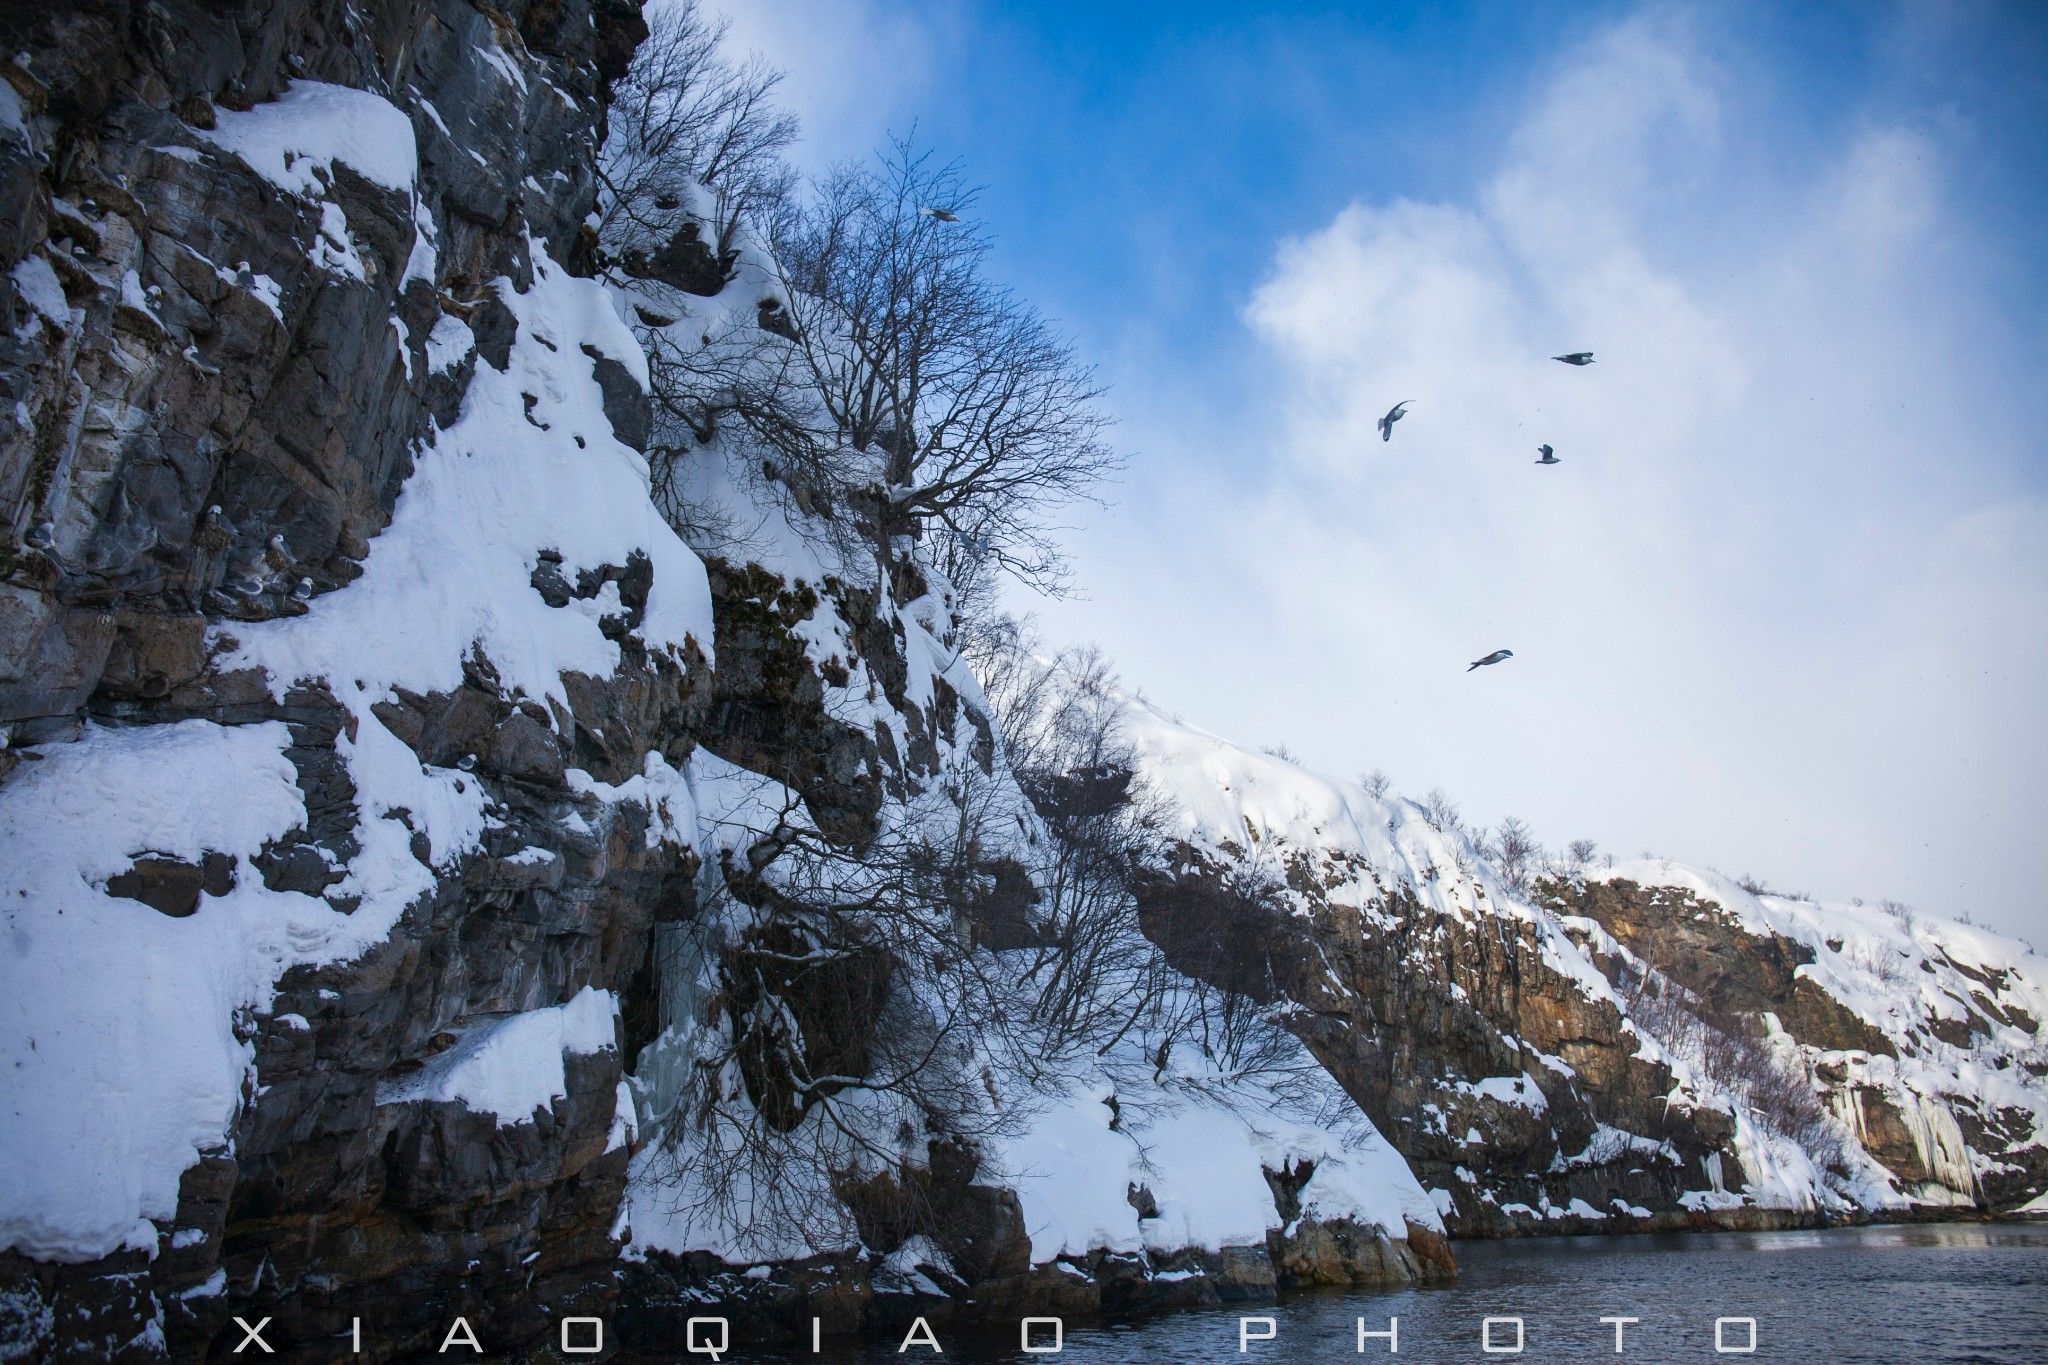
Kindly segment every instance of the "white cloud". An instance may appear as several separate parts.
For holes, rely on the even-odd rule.
[[[930,89],[958,36],[954,26],[962,16],[879,0],[708,0],[707,7],[730,21],[728,48],[736,53],[760,53],[786,73],[777,100],[802,120],[803,138],[792,154],[799,165],[815,171],[844,158],[866,156],[892,133],[907,134],[920,97]]]
[[[1055,633],[1092,633],[1164,702],[1245,741],[1284,740],[1312,763],[1342,771],[1381,763],[1411,791],[1442,783],[1483,819],[1519,812],[1555,841],[1590,835],[1626,854],[1645,848],[1834,895],[1896,896],[2021,929],[2041,926],[2028,825],[2048,734],[2048,508],[2009,475],[2030,462],[2016,398],[2000,398],[2000,361],[1968,346],[1985,303],[1945,189],[1942,138],[1904,122],[1865,128],[1812,175],[1785,176],[1742,135],[1753,119],[1684,25],[1661,10],[1597,35],[1544,88],[1470,204],[1352,204],[1319,231],[1284,243],[1244,317],[1276,362],[1274,387],[1245,394],[1266,413],[1270,450],[1204,451],[1202,432],[1151,432],[1150,450],[1194,443],[1198,459],[1140,467],[1113,526],[1078,545],[1095,602],[1050,612]],[[1463,663],[1504,645],[1518,656],[1502,668],[1465,675]],[[1381,411],[1415,400],[1389,444],[1372,429]],[[1576,370],[1547,357],[1585,347],[1599,360]],[[1564,464],[1534,467],[1537,443],[1553,443]]]

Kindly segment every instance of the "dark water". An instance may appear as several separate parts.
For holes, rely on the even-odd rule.
[[[1953,1224],[1800,1232],[1538,1239],[1458,1245],[1460,1283],[1445,1289],[1309,1297],[1245,1308],[1244,1315],[1272,1319],[1276,1338],[1240,1349],[1240,1312],[1235,1307],[1161,1317],[1141,1326],[1068,1330],[1061,1354],[1022,1354],[1013,1326],[1001,1337],[939,1336],[943,1356],[920,1344],[899,1352],[900,1341],[828,1344],[823,1355],[733,1351],[722,1359],[746,1362],[831,1361],[838,1365],[933,1359],[991,1364],[1055,1360],[1093,1365],[1200,1365],[1204,1362],[1473,1361],[1776,1361],[1815,1365],[1940,1362],[2048,1363],[2048,1226]],[[1482,1351],[1482,1319],[1521,1316],[1526,1343],[1520,1356]],[[1716,1354],[1716,1317],[1756,1319],[1754,1354]],[[1368,1339],[1358,1355],[1357,1319],[1382,1332],[1397,1315],[1399,1355],[1389,1357],[1385,1338]],[[1605,1317],[1632,1317],[1620,1356]],[[1747,1326],[1724,1324],[1723,1346],[1748,1345]],[[1513,1346],[1513,1325],[1497,1322],[1491,1339],[1497,1348]]]

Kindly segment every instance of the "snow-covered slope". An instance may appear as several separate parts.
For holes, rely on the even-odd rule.
[[[1453,1229],[1471,1232],[1642,1225],[1707,1217],[1722,1224],[1945,1208],[2014,1209],[2039,1195],[2048,1174],[2048,1041],[2038,1036],[2048,975],[2027,948],[1976,928],[1903,913],[1753,895],[1714,873],[1663,862],[1544,869],[1524,888],[1511,884],[1463,830],[1434,827],[1422,807],[1235,746],[1134,701],[1129,710],[1145,776],[1177,811],[1176,848],[1147,893],[1147,927],[1182,965],[1268,992],[1434,1192]],[[1263,957],[1247,977],[1244,953],[1204,951],[1250,939]]]
[[[732,764],[718,805],[701,805],[695,916],[659,929],[661,1026],[636,1058],[632,1080],[642,1140],[617,1224],[641,1299],[720,1304],[774,1336],[824,1306],[850,1278],[914,1299],[939,1317],[993,1293],[1082,1312],[1213,1301],[1219,1293],[1270,1293],[1281,1279],[1400,1282],[1448,1271],[1438,1212],[1395,1152],[1298,1044],[1280,1066],[1288,1081],[1222,1069],[1193,1047],[1147,1056],[1134,1034],[1111,1047],[1020,1069],[1009,1034],[968,1027],[938,1051],[957,1087],[819,1086],[761,1150],[756,1126],[776,1087],[737,1039],[768,1035],[806,1061],[827,1048],[810,984],[788,981],[774,1009],[735,1007],[735,968],[764,950],[842,963],[911,931],[921,946],[896,952],[889,1004],[839,1026],[858,1035],[872,1071],[887,1074],[902,1040],[997,999],[946,969],[919,967],[999,867],[1034,876],[1045,832],[1010,771],[980,683],[962,655],[952,583],[917,549],[884,566],[772,478],[741,430],[724,429],[695,447],[670,477],[694,524],[716,525],[729,548],[714,558],[719,689],[729,680],[792,678],[771,725],[705,737]],[[672,319],[664,345],[717,349],[759,322],[754,300],[780,288],[759,244],[742,234],[726,290],[710,298],[659,292],[638,314]],[[831,905],[895,903],[912,865],[938,854],[966,859],[965,882],[937,902],[848,920]],[[764,1267],[824,1259],[823,1284],[768,1276]],[[754,866],[748,854],[771,839],[791,851]],[[998,951],[988,966],[999,978],[1018,966]],[[937,1215],[877,1212],[922,1203]]]

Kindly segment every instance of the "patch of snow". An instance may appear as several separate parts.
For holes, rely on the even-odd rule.
[[[393,191],[410,192],[417,176],[417,151],[411,121],[389,101],[371,92],[313,81],[296,80],[276,99],[245,111],[217,110],[215,130],[195,135],[237,155],[258,174],[288,194],[317,195],[325,189],[316,169],[331,179],[333,163],[341,162],[372,183]]]
[[[282,290],[278,282],[268,275],[250,273],[247,262],[242,262],[237,270],[233,271],[217,266],[214,271],[218,277],[231,286],[245,288],[267,307],[282,325],[284,318],[281,306]]]
[[[474,333],[460,318],[444,313],[436,321],[426,341],[426,355],[429,374],[445,373],[458,365],[475,349]]]
[[[638,1137],[638,1127],[636,1106],[631,1087],[623,1078],[617,1085],[613,1120],[608,1135],[606,1153],[630,1146]]]
[[[1346,1218],[1404,1237],[1406,1220],[1440,1231],[1441,1209],[1415,1181],[1405,1163],[1331,1083],[1320,1112],[1308,1112],[1256,1083],[1206,1074],[1204,1062],[1177,1048],[1165,1084],[1083,1084],[1041,1106],[1024,1132],[990,1155],[1020,1196],[1035,1263],[1097,1249],[1158,1251],[1263,1244],[1268,1230],[1282,1225],[1265,1172],[1312,1162],[1313,1173],[1300,1192],[1302,1214],[1328,1220]],[[1151,1191],[1159,1217],[1140,1220],[1126,1196],[1138,1184]],[[1118,1098],[1118,1127],[1111,1129],[1110,1094]]]
[[[397,287],[402,294],[413,280],[422,280],[431,286],[435,283],[438,266],[437,235],[432,215],[425,202],[415,196],[412,208],[412,220],[415,232],[414,240]]]
[[[1498,1103],[1514,1105],[1538,1113],[1547,1112],[1548,1100],[1540,1088],[1526,1075],[1488,1077],[1475,1082],[1459,1082],[1456,1087],[1460,1092],[1491,1100]]]
[[[0,130],[23,142],[28,142],[28,132],[24,111],[17,94],[8,83],[0,80]]]
[[[492,46],[480,46],[475,49],[476,54],[508,83],[524,93],[527,88],[527,80],[521,65],[507,54]]]
[[[0,912],[8,950],[0,956],[0,1066],[8,1077],[9,1102],[0,1109],[0,1244],[42,1259],[81,1261],[130,1246],[155,1246],[154,1220],[174,1216],[180,1175],[205,1152],[219,1149],[238,1104],[254,1052],[236,1021],[268,1006],[275,978],[288,964],[323,958],[330,921],[348,922],[319,899],[266,889],[245,860],[306,819],[283,722],[229,728],[193,720],[117,731],[88,724],[77,742],[48,746],[41,762],[23,766],[0,791]],[[205,897],[190,917],[172,919],[136,901],[106,895],[105,883],[144,853],[197,862],[210,850],[243,859],[236,885],[225,897]]]
[[[586,986],[566,1004],[519,1013],[472,1030],[447,1050],[428,1060],[421,1070],[397,1082],[378,1087],[378,1105],[433,1101],[459,1101],[474,1112],[494,1114],[501,1127],[532,1121],[534,1113],[567,1096],[565,1056],[590,1055],[615,1048],[618,1001],[614,994]]]
[[[138,272],[132,268],[123,272],[121,283],[121,305],[141,312],[161,324],[161,319],[140,281]]]
[[[18,262],[11,270],[10,276],[23,300],[50,325],[61,328],[68,325],[70,309],[64,290],[55,272],[46,259],[39,255],[30,255]]]
[[[339,206],[330,201],[321,201],[321,224],[308,253],[310,261],[318,268],[364,282],[369,274],[349,231],[345,214]]]

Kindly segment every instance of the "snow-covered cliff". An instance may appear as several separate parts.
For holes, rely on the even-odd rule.
[[[1143,893],[1148,930],[1179,965],[1270,999],[1406,1158],[1457,1234],[1611,1230],[2020,1209],[2048,1189],[2048,1041],[2040,1036],[2048,977],[2029,948],[1984,930],[1907,912],[1752,894],[1722,875],[1663,861],[1553,867],[1517,888],[1458,827],[1435,827],[1424,807],[1237,747],[1134,701],[1131,718],[1146,775],[1179,812],[1173,850]]]
[[[271,8],[246,21],[200,5],[100,6],[10,18],[0,139],[9,424],[0,441],[0,1047],[8,1082],[0,1123],[0,1355],[137,1360],[204,1358],[242,1316],[282,1350],[360,1338],[370,1359],[430,1350],[462,1314],[491,1351],[525,1351],[560,1314],[593,1310],[648,1327],[725,1298],[764,1335],[788,1335],[812,1309],[849,1329],[979,1296],[1082,1313],[1272,1294],[1284,1282],[1394,1283],[1451,1270],[1435,1211],[1402,1162],[1302,1053],[1291,1084],[1218,1066],[1198,1048],[1141,1056],[1133,1039],[1079,1064],[998,1055],[974,1005],[1015,995],[989,925],[1046,948],[1032,918],[1038,826],[957,642],[948,585],[914,548],[888,566],[846,551],[831,510],[788,500],[731,439],[708,436],[678,476],[738,532],[692,549],[672,528],[643,452],[654,424],[631,302],[580,273],[606,94],[641,31],[633,6],[447,4]],[[775,339],[769,264],[750,245],[676,311],[686,333]]]

